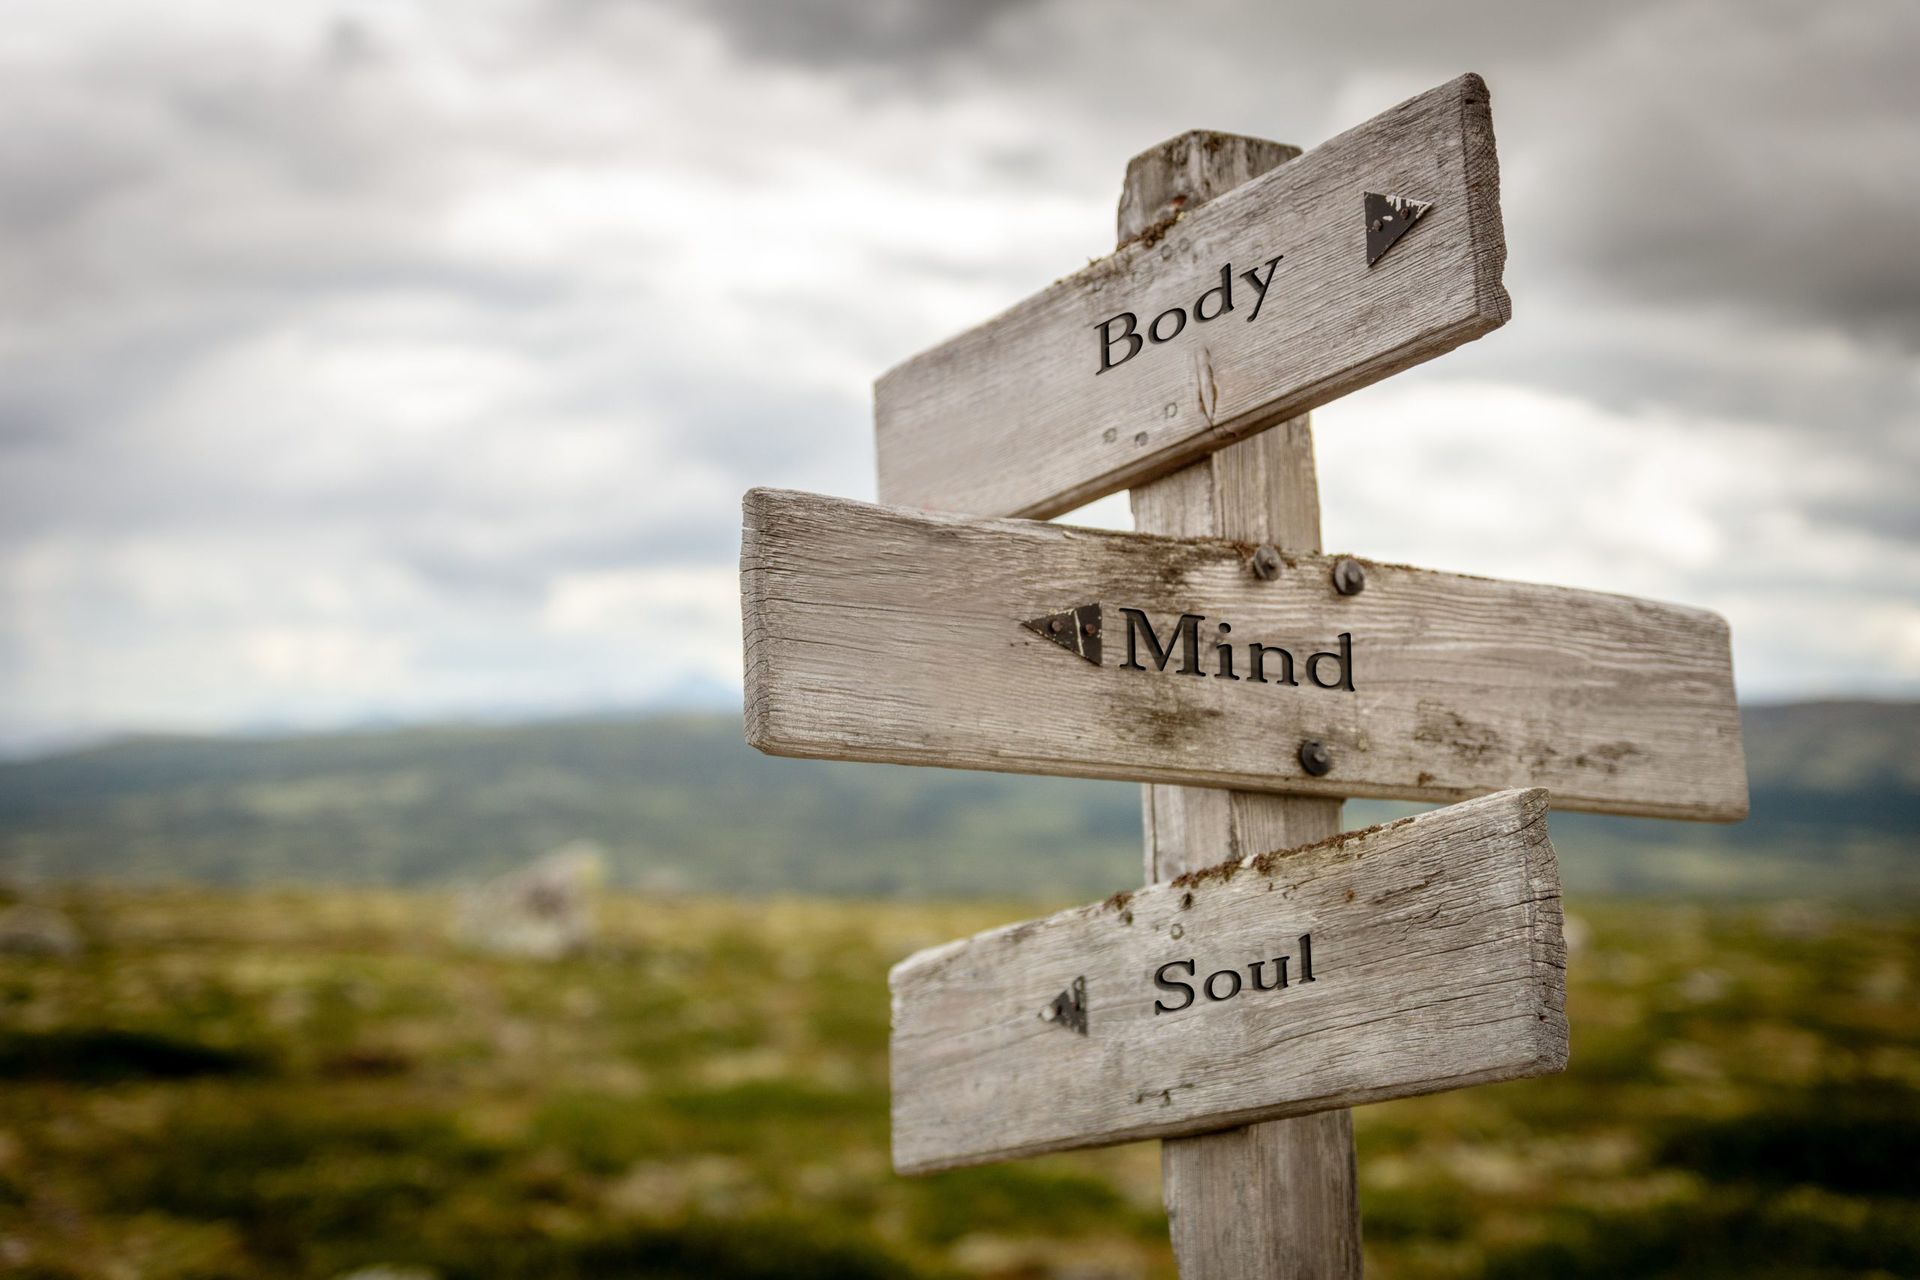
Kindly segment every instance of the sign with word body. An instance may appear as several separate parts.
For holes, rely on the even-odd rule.
[[[1486,85],[1469,74],[1421,95],[1139,238],[980,326],[908,361],[881,377],[875,388],[879,497],[892,504],[987,515],[1051,516],[1177,468],[1214,449],[1480,336],[1506,322],[1511,308],[1501,281],[1506,252],[1498,201],[1498,170]]]
[[[1202,1132],[1278,1117],[1557,1071],[1568,1060],[1560,881],[1546,827],[1547,795],[1539,789],[1507,791],[1280,854],[1257,856],[919,953],[893,969],[892,1093],[894,1165],[912,1174],[1069,1148]]]
[[[1748,803],[1726,625],[1711,612],[1592,592],[1455,575],[1343,557],[1288,555],[1225,540],[1118,533],[1029,521],[942,516],[788,491],[754,490],[745,498],[742,563],[748,741],[771,754],[1442,802],[1523,784],[1551,787],[1558,807],[1709,820],[1740,818]]]

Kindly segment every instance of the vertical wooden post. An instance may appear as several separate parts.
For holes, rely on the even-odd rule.
[[[1361,1273],[1360,1231],[1351,1111],[1339,1110],[1163,1143],[1163,1183],[1175,1253],[1183,1280],[1357,1280]],[[1294,551],[1320,551],[1319,509],[1310,424],[1303,416],[1220,450],[1201,462],[1130,492],[1136,529],[1161,534],[1226,536]],[[1223,859],[1326,838],[1340,831],[1341,801],[1147,784],[1143,789],[1147,882],[1152,883]],[[1300,154],[1298,148],[1256,138],[1195,131],[1161,144],[1130,161],[1119,205],[1119,244],[1168,225],[1174,217]]]

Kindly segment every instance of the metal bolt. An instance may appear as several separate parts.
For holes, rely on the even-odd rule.
[[[1255,549],[1252,560],[1252,568],[1256,576],[1263,580],[1271,581],[1279,576],[1283,563],[1279,552],[1271,544],[1262,544]]]
[[[1362,564],[1353,558],[1343,557],[1336,562],[1332,570],[1332,583],[1339,594],[1349,596],[1359,594],[1365,587],[1365,574]]]
[[[1309,740],[1302,743],[1299,752],[1299,759],[1303,768],[1309,775],[1317,777],[1326,775],[1331,770],[1333,762],[1329,749],[1322,743],[1316,740]]]

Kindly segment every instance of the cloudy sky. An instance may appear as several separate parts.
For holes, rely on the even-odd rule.
[[[1316,414],[1328,547],[1445,568],[1622,591],[1710,606],[1731,619],[1743,697],[1920,693],[1920,7],[1909,1],[1297,5],[1058,0],[758,4],[750,0],[384,2],[12,0],[0,53],[0,748],[17,749],[129,730],[298,726],[728,701],[738,688],[737,499],[754,483],[872,497],[871,379],[1112,247],[1114,202],[1128,156],[1188,127],[1246,132],[1311,145],[1465,69],[1490,80],[1501,156],[1514,321],[1486,339]]]

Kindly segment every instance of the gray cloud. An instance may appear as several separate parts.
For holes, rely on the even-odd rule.
[[[1255,4],[1199,4],[1175,19],[1155,4],[855,4],[697,6],[696,11],[744,53],[814,70],[869,63],[899,69],[934,60],[1013,102],[1045,101],[1036,113],[1086,154],[1086,137],[1114,137],[1113,155],[1143,145],[1136,121],[1161,115],[1165,134],[1193,125],[1239,128],[1311,143],[1315,124],[1331,130],[1352,122],[1309,104],[1336,99],[1349,67],[1414,90],[1471,66],[1491,79],[1510,170],[1522,182],[1508,213],[1555,277],[1611,297],[1760,312],[1776,323],[1833,325],[1911,353],[1920,341],[1920,256],[1903,250],[1909,176],[1899,157],[1920,153],[1920,84],[1908,67],[1920,43],[1920,11],[1901,0],[1830,6],[1720,0],[1598,6],[1400,3],[1279,9]],[[1064,167],[1060,153],[1038,143],[981,158],[1014,180],[1045,181]],[[891,83],[897,95],[927,92],[909,77]]]
[[[966,0],[960,3],[926,3],[922,0],[797,0],[793,3],[769,5],[750,0],[687,0],[686,9],[715,22],[740,52],[822,70],[859,66],[898,69],[957,61],[979,51],[991,29],[1008,14],[1030,6],[1035,0]]]
[[[893,362],[991,313],[1107,247],[1120,169],[1134,151],[1189,126],[1237,129],[1309,144],[1470,66],[1494,85],[1517,318],[1506,330],[1396,381],[1433,396],[1524,390],[1680,452],[1703,431],[1731,440],[1725,464],[1767,495],[1746,510],[1709,476],[1659,492],[1741,536],[1711,573],[1663,566],[1656,547],[1625,546],[1617,585],[1752,607],[1752,670],[1776,682],[1799,659],[1770,599],[1883,618],[1851,661],[1864,689],[1920,684],[1920,641],[1904,639],[1920,486],[1920,259],[1904,241],[1905,156],[1920,154],[1920,106],[1906,65],[1920,42],[1913,6],[1876,0],[1818,10],[1777,3],[1275,7],[1076,0],[805,5],[536,3],[448,16],[297,4],[106,23],[48,5],[33,56],[0,59],[0,706],[0,737],[102,727],[472,710],[644,699],[666,679],[725,680],[738,492],[760,483],[871,493],[868,381]],[[1461,554],[1491,573],[1533,571],[1514,536],[1462,530],[1444,495],[1385,504],[1336,480],[1329,492],[1366,514],[1367,541]],[[1448,474],[1464,423],[1386,449],[1396,468]],[[1507,467],[1559,484],[1556,423],[1542,422]],[[637,642],[672,622],[709,640],[635,664]],[[1619,485],[1639,483],[1634,457],[1582,436]],[[1608,519],[1583,512],[1565,538],[1614,548]],[[1743,452],[1804,475],[1749,474]]]
[[[1564,94],[1555,104],[1555,140],[1529,193],[1540,205],[1526,225],[1556,266],[1615,296],[1740,311],[1791,324],[1830,325],[1913,352],[1920,349],[1920,255],[1901,249],[1911,176],[1894,156],[1920,154],[1920,84],[1909,71],[1920,42],[1920,9],[1883,0],[1842,6],[1764,6],[1732,16],[1720,6],[1695,4],[1651,14],[1643,28],[1593,60],[1620,71],[1616,92],[1601,96]]]

